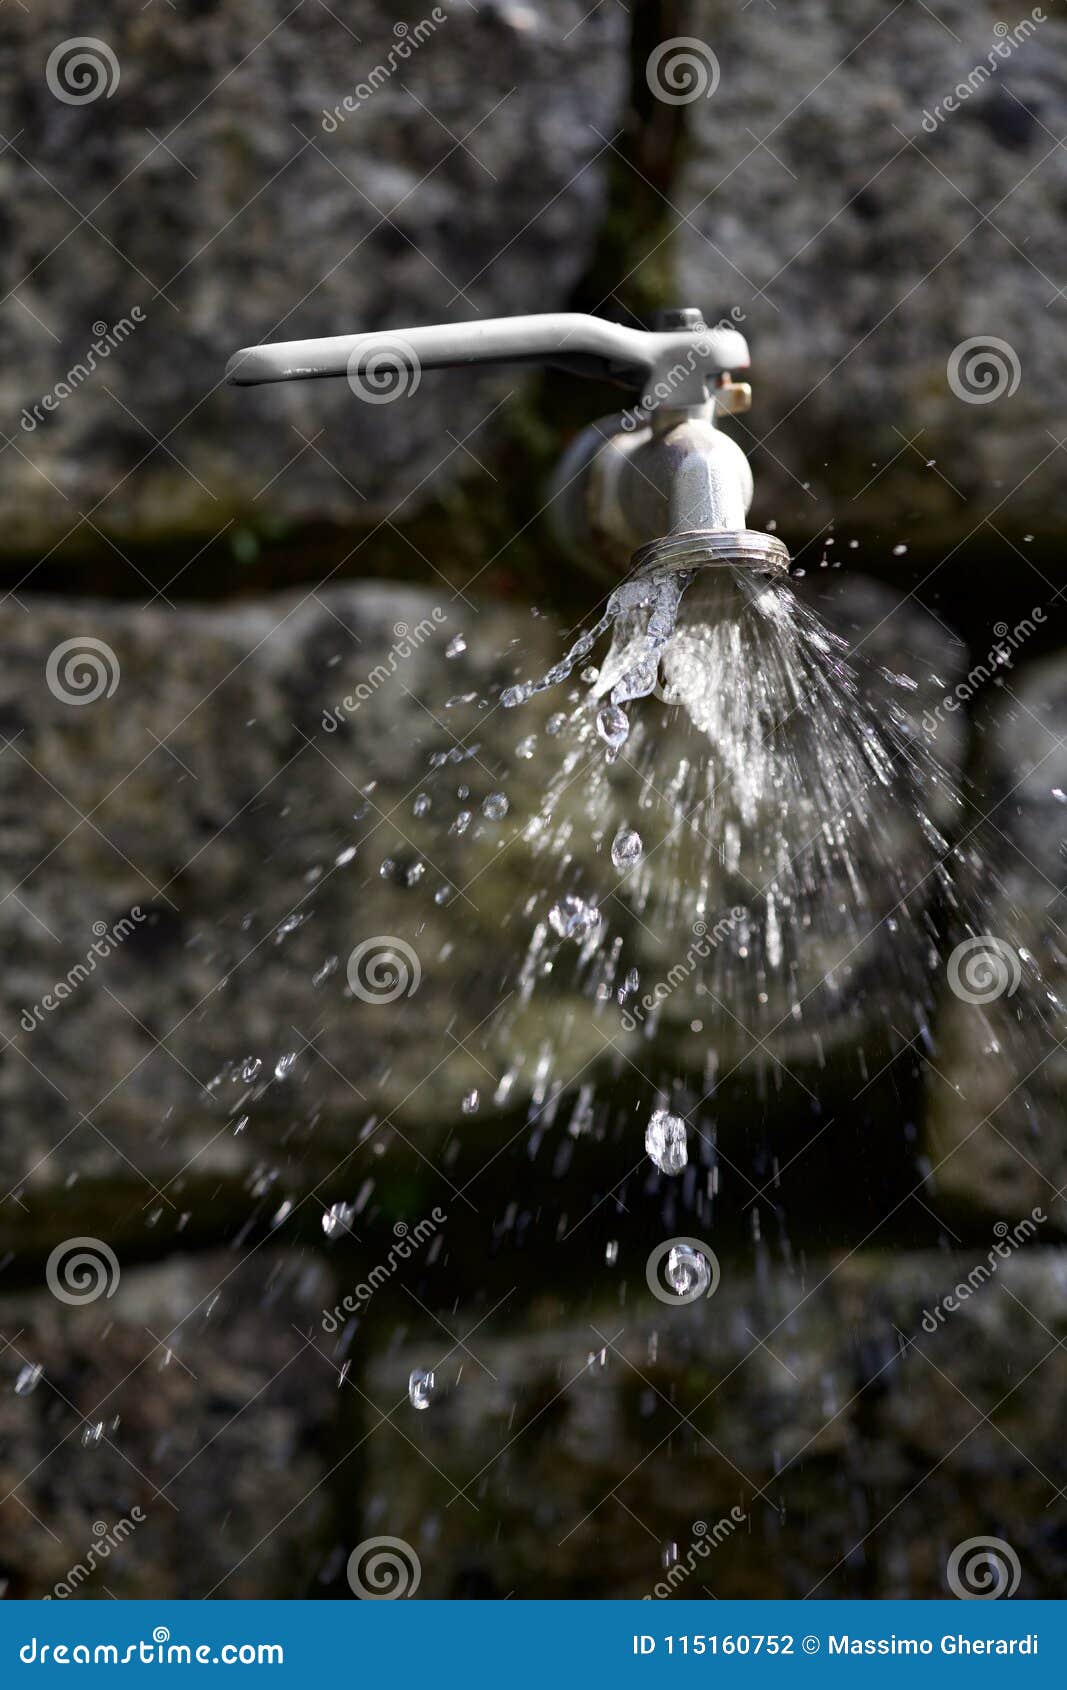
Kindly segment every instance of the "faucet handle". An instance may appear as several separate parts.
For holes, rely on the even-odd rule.
[[[613,381],[643,396],[681,408],[703,405],[719,378],[749,367],[748,345],[736,328],[720,325],[707,327],[700,313],[691,308],[667,314],[672,325],[647,331],[578,313],[550,313],[497,318],[246,347],[234,354],[227,365],[226,380],[238,386],[315,377],[346,376],[355,393],[373,401],[415,390],[422,369],[492,363],[538,362]]]

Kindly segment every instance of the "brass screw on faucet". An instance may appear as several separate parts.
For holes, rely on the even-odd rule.
[[[735,383],[728,372],[723,372],[717,377],[715,393],[716,408],[723,414],[742,414],[751,408],[751,387],[746,383]],[[662,332],[685,330],[700,331],[707,327],[702,311],[696,307],[662,309],[653,314],[652,329]]]
[[[715,389],[715,400],[717,408],[727,414],[740,414],[748,411],[751,407],[752,395],[751,386],[747,383],[734,383],[729,374],[724,373],[718,377]]]

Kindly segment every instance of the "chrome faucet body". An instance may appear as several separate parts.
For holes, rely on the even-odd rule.
[[[691,568],[723,561],[769,571],[788,568],[788,552],[779,540],[745,527],[753,490],[752,473],[741,447],[717,427],[717,415],[748,409],[751,389],[732,380],[735,372],[748,370],[750,356],[743,336],[731,325],[708,327],[697,309],[662,312],[657,329],[644,331],[581,314],[551,313],[264,345],[239,350],[227,365],[227,380],[238,386],[315,377],[346,377],[356,395],[381,401],[394,385],[399,392],[414,393],[424,369],[492,363],[538,362],[616,382],[639,396],[635,406],[584,428],[565,452],[552,480],[550,506],[555,532],[569,551],[623,574],[630,566]]]

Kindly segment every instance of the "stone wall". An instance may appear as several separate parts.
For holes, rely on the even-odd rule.
[[[110,85],[88,102],[57,95],[52,50],[87,25],[59,0],[4,10],[3,247],[0,677],[0,1110],[0,1574],[13,1596],[350,1596],[346,1562],[361,1539],[402,1535],[422,1559],[422,1596],[644,1595],[724,1518],[733,1522],[678,1595],[941,1595],[953,1548],[977,1535],[1008,1542],[1027,1596],[1062,1592],[1064,1259],[1062,657],[977,678],[955,627],[987,599],[937,573],[975,529],[996,552],[995,589],[1046,606],[1041,641],[1053,645],[1063,493],[1057,465],[1067,369],[1058,340],[1064,152],[1050,135],[1067,76],[1063,19],[1050,15],[931,129],[923,117],[1003,37],[987,8],[821,4],[626,8],[567,0],[463,0],[429,13],[203,1],[179,11],[118,0],[100,24]],[[542,539],[540,478],[573,426],[611,403],[603,390],[520,371],[429,375],[408,401],[361,407],[344,382],[237,392],[219,385],[227,355],[250,340],[573,306],[627,316],[675,300],[746,313],[757,408],[733,427],[754,456],[761,513],[826,564],[889,555],[893,586],[809,566],[797,587],[865,659],[865,698],[935,746],[973,811],[930,803],[952,853],[958,904],[928,888],[850,969],[840,1016],[780,1017],[764,1043],[735,1014],[678,998],[654,1041],[618,1029],[613,996],[555,958],[528,998],[515,976],[547,888],[527,832],[558,756],[555,691],[502,711],[500,689],[556,660],[575,579]],[[649,1250],[692,1231],[714,1246],[723,1277],[713,1299],[676,1310],[645,1296]],[[649,1170],[641,1133],[668,1075],[701,1128],[677,1182]],[[646,73],[654,43],[683,33],[703,40],[716,86],[677,106],[658,100]],[[961,998],[946,978],[945,937],[996,940],[1010,988]],[[987,405],[949,381],[961,342],[1003,340],[1007,387]],[[353,956],[366,941],[403,966],[388,1009],[354,984]],[[88,1242],[107,1283],[64,1283],[56,1252]],[[902,1007],[887,986],[903,948],[924,961],[924,990]],[[653,971],[671,943],[623,912],[634,950]],[[427,1414],[407,1400],[413,1367],[438,1375]],[[937,559],[910,576],[891,548],[906,541]],[[601,858],[608,842],[575,826],[573,857]],[[500,559],[529,562],[531,613]],[[91,343],[124,322],[117,344],[81,374]],[[996,1245],[1040,1210],[1017,1250]],[[827,970],[816,934],[805,968]]]
[[[604,198],[605,140],[618,131],[626,70],[626,14],[615,5],[588,11],[575,0],[526,5],[449,3],[437,8],[290,7],[277,0],[197,5],[189,14],[118,0],[99,27],[119,69],[111,94],[73,105],[56,96],[45,72],[51,49],[76,31],[67,0],[13,9],[0,53],[0,97],[18,133],[0,161],[6,216],[0,325],[0,402],[8,438],[1,549],[29,562],[63,540],[90,558],[105,533],[121,545],[211,537],[237,517],[261,534],[324,519],[367,532],[389,514],[442,497],[462,472],[493,447],[481,425],[516,389],[514,373],[428,377],[416,405],[358,406],[344,381],[236,393],[221,385],[228,356],[254,342],[563,307],[588,258]],[[93,342],[121,324],[118,344],[38,421],[35,406],[88,357]]]

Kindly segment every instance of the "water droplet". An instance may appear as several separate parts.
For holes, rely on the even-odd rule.
[[[306,918],[303,914],[292,913],[281,921],[276,928],[274,939],[275,944],[281,943],[288,934],[296,930]]]
[[[414,815],[420,817],[429,812],[432,802],[430,796],[425,793],[420,793],[413,802],[413,811]]]
[[[564,712],[557,712],[548,718],[545,724],[545,732],[551,736],[556,736],[561,732],[566,722],[566,716]]]
[[[14,1388],[16,1394],[20,1396],[27,1396],[35,1390],[43,1374],[43,1364],[27,1364],[22,1368],[17,1377]]]
[[[445,649],[445,656],[449,659],[453,659],[463,654],[467,649],[466,641],[462,634],[456,634],[448,644]]]
[[[622,826],[617,833],[611,848],[611,859],[614,866],[620,870],[628,869],[638,862],[643,850],[643,842],[640,835],[636,830]]]
[[[416,1368],[410,1372],[408,1384],[408,1397],[411,1404],[416,1410],[426,1410],[430,1405],[435,1387],[435,1377],[433,1371],[426,1371]]]
[[[616,749],[624,743],[629,733],[629,721],[624,711],[619,706],[609,705],[601,709],[597,717],[597,731],[603,741],[612,749]]]
[[[508,813],[509,801],[503,793],[495,792],[486,797],[482,805],[482,813],[490,820],[500,820]]]
[[[478,1089],[474,1088],[465,1095],[462,1100],[461,1105],[462,1113],[470,1115],[478,1111],[480,1100],[480,1095]]]
[[[631,968],[625,977],[617,995],[619,1003],[624,1002],[627,997],[637,990],[640,983],[640,977],[637,968]]]
[[[278,1060],[274,1069],[274,1077],[279,1080],[285,1079],[291,1071],[297,1059],[297,1054],[294,1050],[283,1054]]]
[[[323,1213],[321,1220],[323,1233],[329,1238],[337,1237],[349,1230],[356,1211],[353,1206],[341,1201],[332,1204],[328,1210]]]
[[[605,1247],[605,1263],[610,1266],[616,1264],[618,1257],[618,1240],[609,1240]]]
[[[525,761],[533,758],[536,748],[536,735],[530,735],[523,738],[516,746],[516,755]]]
[[[251,1083],[255,1081],[262,1069],[262,1060],[255,1057],[247,1057],[241,1066],[240,1073],[241,1080],[246,1083]]]
[[[659,1110],[653,1114],[646,1129],[645,1146],[647,1153],[660,1171],[672,1175],[681,1173],[688,1161],[686,1124],[683,1119],[665,1110]]]
[[[350,845],[339,852],[335,859],[335,866],[344,866],[355,858],[357,853],[357,849],[355,845]]]
[[[104,1421],[86,1424],[82,1431],[81,1440],[83,1447],[90,1448],[98,1446],[102,1442],[104,1433]]]
[[[410,866],[407,871],[405,877],[405,884],[410,887],[416,885],[423,877],[426,871],[426,867],[425,863],[421,861],[417,861]]]
[[[461,810],[457,815],[450,828],[450,833],[457,835],[461,835],[466,832],[472,819],[471,812],[467,810]]]
[[[1061,788],[1052,788],[1051,794],[1059,803],[1067,803],[1067,795]]]
[[[567,894],[553,905],[549,912],[548,919],[554,931],[562,938],[584,938],[600,921],[600,911],[595,905],[588,903],[576,894]]]
[[[664,1272],[667,1283],[680,1296],[702,1295],[710,1285],[711,1271],[707,1256],[685,1243],[680,1243],[672,1248],[668,1254]]]
[[[503,708],[513,708],[523,703],[528,696],[531,689],[525,683],[506,688],[501,692],[500,702]]]

